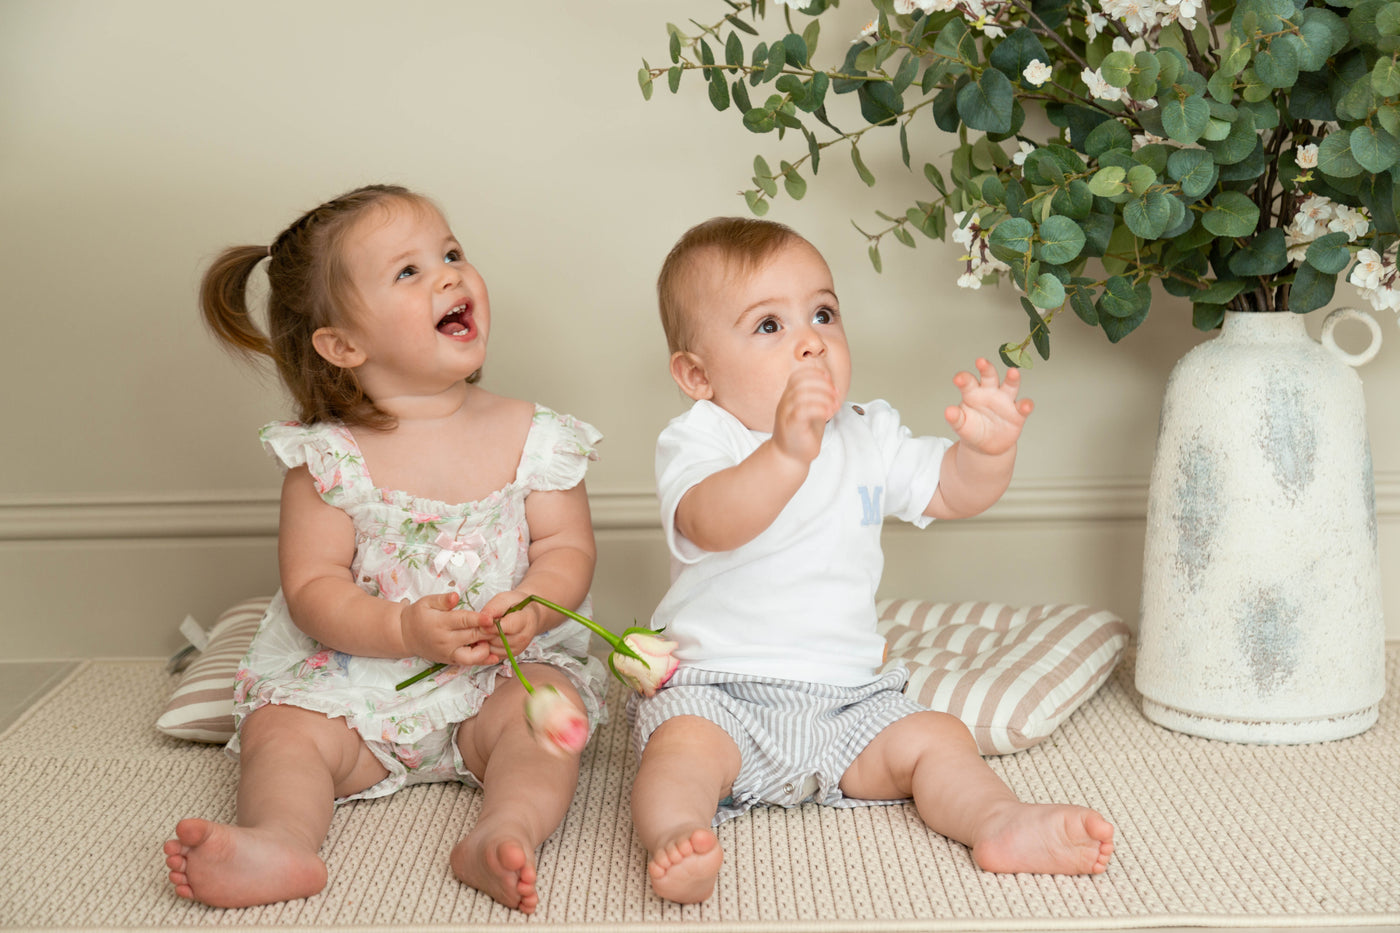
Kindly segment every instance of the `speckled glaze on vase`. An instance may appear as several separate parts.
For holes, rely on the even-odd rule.
[[[1359,734],[1374,724],[1384,688],[1384,629],[1373,477],[1361,381],[1354,370],[1379,350],[1380,329],[1366,313],[1344,308],[1328,316],[1320,344],[1307,334],[1304,316],[1285,312],[1229,312],[1221,335],[1189,351],[1172,370],[1165,393],[1149,493],[1136,681],[1147,718],[1175,730],[1220,740],[1266,744],[1320,742]],[[1348,354],[1337,346],[1331,332],[1343,320],[1357,320],[1371,328],[1372,342],[1361,354]]]

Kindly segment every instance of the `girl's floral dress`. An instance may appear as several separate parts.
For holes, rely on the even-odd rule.
[[[260,431],[261,442],[285,469],[306,465],[323,500],[350,515],[357,539],[351,570],[358,585],[368,593],[398,602],[444,592],[460,592],[469,607],[481,608],[495,594],[516,588],[527,570],[529,538],[524,501],[532,491],[568,490],[581,482],[601,435],[591,426],[537,405],[514,481],[479,502],[448,504],[375,487],[351,431],[338,423],[273,422]],[[236,676],[235,723],[266,703],[288,704],[346,719],[390,772],[390,778],[355,797],[379,797],[408,784],[442,780],[471,780],[452,741],[457,723],[476,715],[500,676],[511,676],[508,663],[472,667],[450,666],[400,692],[394,687],[432,664],[421,658],[388,659],[351,656],[325,647],[296,628],[280,590],[268,609]],[[569,620],[536,638],[518,656],[521,661],[547,662],[563,670],[580,692],[592,728],[602,710],[603,672],[600,662],[588,656],[589,633],[575,621]],[[236,755],[238,735],[227,746]],[[590,615],[586,600],[580,614]]]

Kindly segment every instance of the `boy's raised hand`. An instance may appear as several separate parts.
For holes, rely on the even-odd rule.
[[[1026,419],[1035,407],[1030,399],[1017,399],[1020,381],[1019,369],[1008,369],[1005,381],[1000,380],[996,368],[984,358],[976,361],[977,375],[960,371],[953,380],[963,396],[959,404],[950,406],[945,410],[945,417],[963,444],[981,454],[995,456],[1006,452],[1015,446]]]
[[[808,465],[818,455],[826,423],[835,415],[840,403],[833,381],[825,369],[816,364],[802,363],[792,372],[778,404],[774,420],[773,441],[776,448],[784,454]]]

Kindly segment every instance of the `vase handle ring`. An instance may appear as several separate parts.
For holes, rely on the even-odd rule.
[[[1320,342],[1330,351],[1335,354],[1344,362],[1354,367],[1360,367],[1375,357],[1380,348],[1382,337],[1381,328],[1371,315],[1362,310],[1347,307],[1336,309],[1327,316],[1322,327]],[[1359,321],[1369,329],[1371,338],[1367,346],[1358,353],[1349,353],[1337,345],[1333,333],[1338,324],[1349,320]]]

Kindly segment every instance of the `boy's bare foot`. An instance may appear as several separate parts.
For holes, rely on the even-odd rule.
[[[454,875],[465,884],[487,894],[502,905],[530,914],[536,911],[540,896],[535,886],[537,877],[534,861],[534,850],[523,827],[497,825],[487,826],[479,824],[452,848],[450,862]]]
[[[713,892],[722,861],[723,852],[714,833],[709,828],[700,828],[659,848],[652,856],[648,868],[652,888],[659,897],[679,903],[696,903],[706,900]]]
[[[315,853],[296,846],[285,837],[269,831],[229,825],[198,819],[184,819],[177,824],[176,837],[163,845],[170,880],[179,896],[217,907],[245,907],[311,896],[321,891],[327,882],[326,866]]]
[[[974,861],[983,870],[1003,873],[1096,874],[1106,871],[1113,849],[1114,827],[1095,811],[1075,805],[1018,803],[990,817],[972,851]]]

